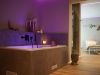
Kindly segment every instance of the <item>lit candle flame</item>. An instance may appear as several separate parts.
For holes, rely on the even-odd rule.
[[[43,44],[46,44],[48,42],[45,40],[43,40]]]

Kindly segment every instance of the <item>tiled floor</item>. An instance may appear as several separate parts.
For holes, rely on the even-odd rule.
[[[85,54],[81,56],[79,61],[78,65],[70,65],[70,64],[63,67],[64,68],[59,69],[51,74],[49,75],[100,75],[100,55],[89,55]]]

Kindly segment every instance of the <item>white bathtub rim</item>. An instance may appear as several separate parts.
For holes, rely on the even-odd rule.
[[[50,49],[63,47],[68,47],[66,45],[62,45],[52,46],[49,45],[48,47],[45,46],[41,48],[17,48],[10,46],[4,47],[0,47],[1,48],[6,49],[15,50],[28,51],[32,51],[43,50]],[[28,45],[27,44],[27,46],[28,46]],[[16,45],[16,47],[17,47],[17,46]],[[18,45],[18,47],[19,47],[19,46]]]

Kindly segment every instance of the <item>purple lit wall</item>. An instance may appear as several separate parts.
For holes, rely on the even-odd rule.
[[[20,30],[24,30],[26,17],[27,16],[31,13],[32,15],[37,17],[38,21],[38,25],[42,26],[42,28],[43,28],[45,32],[68,32],[68,14],[69,16],[68,11],[68,2],[69,4],[68,0],[0,0],[0,29],[7,29],[7,22],[9,19],[13,27],[18,28]]]
[[[12,27],[17,28],[20,30],[24,30],[25,24],[26,20],[25,22],[27,16],[31,13],[34,15],[32,16],[36,16],[36,10],[35,5],[36,7],[35,2],[36,4],[35,0],[0,0],[0,29],[7,29],[7,22],[9,19],[10,23],[11,21]]]
[[[18,31],[12,31],[12,30],[0,30],[0,38],[1,40],[0,40],[0,46],[16,46],[16,45],[31,45],[32,43],[31,41],[25,41],[25,39],[24,38],[21,38],[22,36],[28,35],[34,38],[34,36],[33,33],[30,33],[30,32],[18,32]],[[33,43],[34,43],[34,42]]]
[[[19,45],[17,46],[22,45],[32,45],[32,43],[35,44],[34,38],[35,40],[34,33],[30,32],[24,32],[9,30],[0,30],[0,40],[1,38],[0,42],[0,46],[14,46]],[[62,45],[67,44],[67,35],[69,34],[63,33],[49,33],[45,34],[47,37],[48,43],[46,44],[51,44],[51,41],[55,41],[57,45]],[[37,42],[39,45],[42,44],[41,40],[43,35],[39,34],[36,35],[37,39],[36,37],[37,41]],[[26,39],[21,37],[24,36],[25,37],[25,35],[29,35],[29,41],[25,41],[25,40]],[[30,37],[32,37],[32,41],[31,42]]]
[[[39,18],[40,24],[43,28],[44,31],[48,33],[48,32],[52,33],[50,32],[56,32],[59,33],[57,32],[67,33],[68,31],[68,23],[69,17],[68,19],[69,13],[68,14],[69,11],[68,2],[69,4],[68,0],[50,0],[52,1],[48,0],[37,0],[41,2],[38,2],[38,6],[39,12],[40,17]]]
[[[0,39],[3,39],[0,41],[0,45],[26,45],[26,42],[21,39],[20,37],[21,35],[27,33],[25,32],[18,32],[21,31],[25,31],[25,26],[26,18],[28,15],[31,16],[35,16],[37,18],[38,24],[38,25],[42,27],[44,32],[48,34],[51,33],[55,33],[52,35],[53,34],[47,35],[50,39],[50,40],[57,39],[61,41],[57,44],[65,44],[65,41],[67,41],[68,26],[69,14],[69,9],[68,9],[69,7],[68,2],[70,0],[0,0],[0,30],[4,30],[3,31],[0,31]],[[14,28],[16,28],[20,31],[16,32],[14,30],[11,34],[11,31],[4,31],[9,29],[7,24],[8,20],[10,21],[11,25]],[[9,35],[9,39],[5,37],[8,37]],[[60,33],[64,33],[65,34],[60,34]],[[40,42],[39,40],[38,42]],[[29,42],[28,44],[30,44]]]

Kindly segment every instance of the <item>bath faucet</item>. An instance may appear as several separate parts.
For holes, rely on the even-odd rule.
[[[32,42],[31,43],[33,49],[33,37],[26,34],[26,35],[20,37],[23,39],[28,42]]]
[[[30,39],[32,46],[33,49],[33,37],[31,35]]]
[[[24,39],[24,40],[29,42],[29,35],[25,35],[20,37],[23,39]]]

